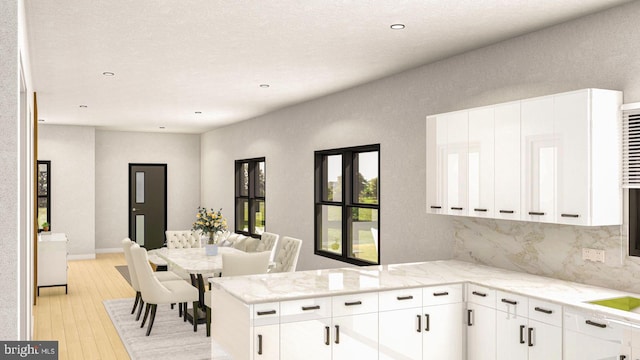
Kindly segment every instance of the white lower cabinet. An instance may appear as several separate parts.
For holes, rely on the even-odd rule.
[[[498,291],[497,296],[496,330],[497,360],[511,360],[515,359],[530,360],[562,360],[562,347],[561,306],[535,299],[530,299],[524,296]]]
[[[422,289],[408,289],[389,291],[379,293],[379,360],[406,359],[418,359],[422,358]]]
[[[347,360],[358,358],[374,360],[378,358],[378,297],[376,292],[371,294],[359,294],[326,298],[281,302],[280,345],[280,359],[287,360],[312,360],[319,359]]]
[[[379,359],[436,359],[459,360],[464,359],[463,299],[461,284],[394,291],[380,293],[379,334]]]
[[[439,359],[464,360],[464,348],[463,308],[461,302],[451,304],[437,305],[423,308],[425,319],[425,325],[423,334],[422,359],[426,360]]]
[[[332,359],[348,360],[357,359],[378,359],[378,293],[370,293],[341,296],[332,297],[332,329],[333,333],[332,344]]]
[[[467,334],[467,360],[496,360],[496,314],[495,303],[496,291],[492,289],[473,284],[467,284],[467,312],[466,316]]]
[[[255,326],[254,329],[254,358],[258,360],[276,360],[280,359],[280,351],[279,353],[280,343],[279,324],[275,324],[273,325]]]
[[[604,317],[572,309],[570,310],[565,309],[564,318],[564,330],[563,334],[564,342],[564,359],[597,360],[631,360],[631,340],[632,328],[628,325],[606,319]]]

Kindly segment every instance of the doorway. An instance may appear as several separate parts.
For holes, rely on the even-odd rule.
[[[148,250],[156,249],[162,247],[165,242],[165,232],[167,228],[167,164],[129,164],[129,238]]]

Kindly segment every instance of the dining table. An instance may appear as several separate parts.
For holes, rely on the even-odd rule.
[[[207,255],[204,247],[194,248],[176,248],[170,249],[165,247],[153,251],[153,254],[158,256],[166,261],[170,269],[175,268],[189,274],[192,285],[198,289],[199,293],[199,306],[204,311],[205,282],[203,278],[208,277],[221,276],[223,269],[222,254],[244,253],[243,251],[232,247],[218,247],[218,251],[216,255]],[[195,321],[192,312],[187,312],[187,317],[190,322],[197,321],[200,323],[205,323],[205,318],[200,316]],[[202,310],[199,314],[205,314]]]

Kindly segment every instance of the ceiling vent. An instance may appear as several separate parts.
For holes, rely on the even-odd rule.
[[[640,189],[640,103],[622,104],[622,154],[623,158],[622,171],[622,180],[624,188],[631,188]]]

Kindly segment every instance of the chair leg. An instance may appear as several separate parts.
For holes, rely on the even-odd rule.
[[[180,317],[184,316],[182,315],[183,311],[183,303],[179,303],[179,317]]]
[[[145,324],[148,317],[149,312],[151,305],[152,304],[147,303],[145,309],[145,311],[144,315],[143,320],[140,327],[143,328]]]
[[[138,291],[137,290],[135,300],[133,308],[131,312],[131,314],[134,314],[137,306],[141,298],[141,293]]]
[[[206,335],[208,338],[211,334],[211,310],[207,305],[206,308]]]
[[[140,306],[138,310],[137,317],[136,315],[136,320],[137,322],[140,318],[142,311],[143,308],[145,304],[144,300],[141,297],[140,302]]]
[[[197,332],[198,317],[198,302],[196,301],[197,302],[193,302],[193,320],[194,332]]]
[[[187,303],[186,302],[182,303],[183,305],[183,322],[186,322],[187,320]]]
[[[171,303],[171,308],[173,311],[175,304],[175,303]]]
[[[146,336],[149,336],[153,325],[154,323],[157,307],[157,304],[152,304],[151,307],[151,317],[148,328],[146,334]]]

